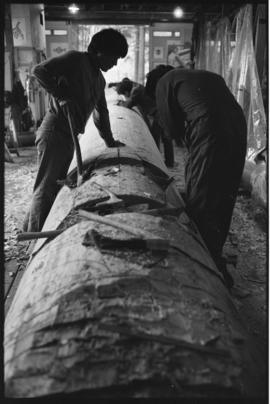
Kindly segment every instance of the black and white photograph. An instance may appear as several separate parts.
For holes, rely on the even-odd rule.
[[[268,88],[268,8],[266,2],[143,2],[100,1],[82,3],[22,2],[7,1],[2,5],[4,26],[3,150],[2,173],[3,229],[1,285],[3,292],[3,375],[0,386],[4,399],[34,399],[92,403],[102,399],[128,403],[130,399],[149,399],[163,403],[224,403],[266,404],[268,400],[269,345],[268,320],[269,311],[268,292],[269,235],[268,219]]]
[[[186,48],[183,43],[184,42],[182,42],[178,40],[167,40],[167,64],[172,66],[175,67],[183,67],[181,68],[187,67],[187,66],[191,60],[191,47],[190,49],[191,44],[186,44]]]
[[[163,59],[164,57],[164,48],[162,47],[154,47],[154,55],[153,55],[155,60],[158,59]]]

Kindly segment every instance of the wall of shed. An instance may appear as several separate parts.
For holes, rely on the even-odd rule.
[[[24,87],[28,96],[29,103],[35,122],[38,122],[45,114],[45,91],[33,81],[31,75],[31,71],[32,67],[41,61],[45,55],[45,23],[44,8],[42,4],[10,4],[13,41],[14,69],[18,71],[22,84]],[[5,81],[5,89],[9,89],[8,77]]]
[[[190,61],[190,56],[192,40],[192,35],[193,23],[182,23],[178,22],[176,23],[154,23],[150,28],[149,55],[149,64],[150,70],[161,64],[169,64],[175,67],[184,66]],[[175,58],[171,57],[170,54],[174,47],[176,47]]]

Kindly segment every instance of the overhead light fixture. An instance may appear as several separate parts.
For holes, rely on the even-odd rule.
[[[173,12],[175,18],[179,18],[183,17],[184,13],[182,9],[183,8],[177,7],[176,7]]]
[[[71,4],[68,8],[71,13],[74,14],[78,12],[80,10],[78,6],[75,5],[77,4]]]

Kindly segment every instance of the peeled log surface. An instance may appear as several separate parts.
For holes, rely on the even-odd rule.
[[[217,270],[195,227],[183,210],[176,216],[149,214],[149,210],[162,207],[183,207],[182,199],[172,183],[166,189],[167,171],[162,166],[162,159],[140,117],[133,113],[132,124],[125,136],[127,148],[113,149],[103,148],[98,156],[89,158],[84,153],[84,160],[89,162],[91,169],[89,179],[78,188],[69,189],[66,185],[61,189],[43,229],[63,229],[62,233],[51,240],[38,240],[32,259],[25,272],[6,318],[5,329],[5,373],[6,393],[7,397],[70,396],[75,398],[88,397],[225,397],[256,397],[264,395],[261,366],[253,344],[242,325],[236,310]],[[79,208],[90,209],[94,202],[105,199],[105,194],[91,185],[93,181],[107,186],[125,201],[126,207],[102,217],[145,233],[170,241],[169,251],[153,251],[143,247],[136,236],[108,225],[84,219],[77,214]],[[138,124],[142,128],[140,141],[146,149],[142,154],[127,140],[137,138],[132,131]],[[120,125],[114,135],[124,141]],[[141,204],[145,211],[133,211]],[[154,167],[153,156],[157,156],[158,165]],[[116,118],[111,113],[112,127]],[[126,110],[129,118],[131,111]]]
[[[124,107],[111,105],[109,108],[111,126],[114,138],[121,141],[127,145],[127,149],[131,151],[133,155],[138,157],[139,159],[144,160],[168,174],[168,171],[159,151],[144,121],[139,114],[134,111]],[[80,139],[80,143],[82,151],[82,158],[84,162],[91,162],[98,158],[105,148],[104,142],[99,135],[91,117],[86,126],[85,132]],[[69,169],[71,170],[76,166],[76,162],[74,158]]]
[[[83,208],[86,204],[90,204],[104,200],[107,196],[106,192],[101,191],[92,185],[93,181],[107,188],[125,201],[126,205],[135,204],[148,204],[150,209],[164,206],[183,207],[184,203],[164,163],[161,155],[143,119],[135,112],[126,108],[117,106],[109,106],[111,125],[115,139],[122,141],[127,146],[119,148],[107,148],[94,125],[92,118],[88,121],[85,132],[80,140],[84,169],[91,168],[89,179],[78,188],[69,189],[66,185],[61,189],[43,227],[44,231],[58,229],[72,209]],[[71,177],[76,177],[76,159],[74,158],[71,164],[69,172]],[[46,239],[39,239],[35,245],[34,253],[45,243]]]

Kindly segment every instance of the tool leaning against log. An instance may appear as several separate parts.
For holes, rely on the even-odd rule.
[[[70,109],[69,102],[67,101],[61,101],[60,104],[61,106],[65,111],[68,120],[70,131],[72,138],[74,146],[74,150],[76,158],[77,168],[77,186],[79,186],[82,184],[83,180],[84,173],[83,172],[83,166],[81,152],[80,146],[78,138],[78,133],[75,132],[75,127],[73,119],[72,112]]]
[[[99,223],[111,226],[119,230],[122,230],[137,237],[137,240],[141,241],[141,245],[152,250],[168,250],[169,246],[169,241],[160,237],[154,237],[150,234],[147,234],[147,232],[116,222],[111,219],[106,218],[83,210],[79,210],[79,215],[89,220]],[[28,232],[20,234],[17,237],[18,241],[33,240],[33,239],[55,237],[63,232],[60,230],[56,230],[52,231],[48,231],[32,233]],[[118,245],[119,248],[119,242]]]
[[[71,112],[70,111],[68,106],[68,104],[66,109],[67,111],[67,115],[70,128],[71,134],[73,140],[75,153],[77,162],[77,186],[79,186],[82,184],[83,180],[83,169],[81,152],[79,143],[77,135],[74,130],[74,126]]]
[[[100,185],[95,182],[91,183],[99,188],[98,189],[104,190],[109,196],[109,199],[104,202],[103,202],[96,203],[92,206],[99,209],[110,207],[111,208],[120,207],[124,207],[125,205],[124,201],[116,196],[113,192],[109,191],[107,188]],[[17,237],[17,241],[24,241],[33,240],[41,238],[49,238],[54,237],[62,233],[63,230],[50,230],[52,231],[30,232],[23,232],[18,234]],[[77,182],[77,186],[82,185],[80,181],[83,180],[83,175],[79,174],[83,170],[78,170],[78,179],[81,179]],[[95,217],[98,218],[98,216]]]

